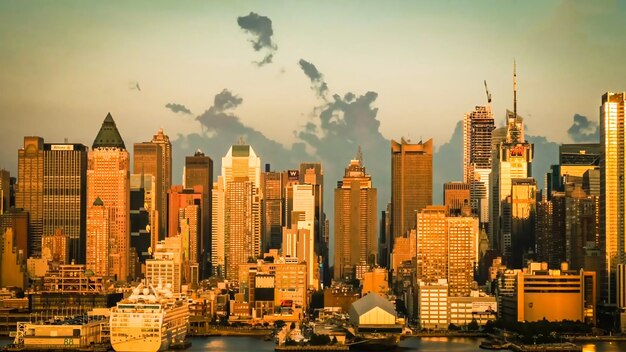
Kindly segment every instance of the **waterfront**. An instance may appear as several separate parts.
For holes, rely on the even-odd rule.
[[[263,352],[274,351],[275,345],[272,341],[264,341],[260,338],[248,337],[194,337],[189,339],[193,345],[185,351],[190,352],[198,352],[202,351],[213,352]],[[461,352],[480,351],[479,345],[482,339],[468,338],[427,337],[429,338],[411,338],[401,341],[397,351],[408,352],[408,351],[431,352]],[[602,342],[588,343],[583,344],[583,352],[609,352],[626,351],[626,341],[614,342],[600,341]],[[12,339],[6,338],[0,338],[0,347],[10,343]]]

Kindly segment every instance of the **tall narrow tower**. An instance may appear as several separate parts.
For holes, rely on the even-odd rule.
[[[260,181],[261,161],[254,151],[251,146],[243,144],[233,145],[222,160],[223,204],[217,205],[223,208],[224,223],[223,230],[226,278],[232,280],[238,280],[239,272],[239,265],[247,263],[250,258],[257,258],[261,253],[261,206]]]
[[[94,141],[92,149],[88,155],[87,188],[87,204],[105,208],[113,218],[114,226],[110,230],[109,240],[106,244],[109,248],[109,256],[108,275],[115,275],[120,282],[127,280],[129,273],[130,228],[129,223],[130,201],[130,159],[123,140],[110,113],[106,117],[99,132]],[[87,228],[102,228],[92,226],[88,217]],[[95,234],[87,232],[89,242],[89,237]],[[100,253],[104,250],[97,249]],[[87,258],[88,263],[91,258]],[[99,198],[100,202],[95,201]]]
[[[41,256],[43,229],[43,185],[44,167],[43,138],[37,137],[24,137],[24,147],[18,151],[18,186],[16,194],[16,207],[20,208],[29,213],[28,230],[28,256]]]
[[[344,175],[343,180],[339,181],[335,190],[335,237],[334,280],[349,279],[362,279],[362,274],[377,262],[378,249],[377,234],[377,189],[372,187],[372,178],[366,172],[361,159],[358,154],[356,159],[350,161]]]
[[[601,147],[600,170],[601,174],[600,187],[600,247],[603,252],[604,270],[601,277],[601,287],[600,298],[610,304],[617,304],[622,308],[621,299],[615,298],[624,296],[624,288],[616,286],[617,265],[626,263],[626,236],[625,232],[626,220],[626,205],[624,200],[626,196],[626,180],[624,173],[626,166],[626,149],[624,120],[625,114],[626,92],[617,93],[607,92],[602,97],[602,104],[600,108],[600,143]]]

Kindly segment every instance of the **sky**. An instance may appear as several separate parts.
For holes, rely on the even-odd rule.
[[[475,106],[487,103],[483,80],[487,80],[497,124],[503,124],[506,109],[513,109],[512,79],[513,61],[517,63],[519,115],[524,116],[528,134],[538,142],[535,153],[550,162],[559,143],[590,142],[597,138],[598,110],[603,92],[626,90],[626,39],[626,2],[614,1],[384,1],[28,1],[1,0],[0,4],[0,166],[15,175],[18,151],[26,135],[43,136],[46,142],[80,142],[90,146],[106,114],[111,112],[127,145],[148,140],[162,127],[174,144],[174,183],[181,183],[183,157],[200,148],[215,160],[217,167],[230,146],[242,137],[258,151],[263,163],[271,163],[276,169],[297,168],[298,160],[323,161],[328,189],[333,187],[359,145],[363,146],[364,162],[379,189],[379,204],[382,208],[389,198],[389,140],[404,137],[417,141],[432,138],[439,152],[435,162],[435,181],[460,180],[458,121]]]

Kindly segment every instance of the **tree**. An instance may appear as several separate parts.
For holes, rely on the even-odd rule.
[[[274,326],[278,329],[282,329],[286,324],[284,320],[277,320],[274,322]]]
[[[468,330],[473,331],[478,331],[479,329],[479,325],[476,319],[472,319],[472,320],[468,325]]]
[[[461,329],[456,325],[452,323],[450,323],[448,327],[448,330],[451,331],[457,331]]]

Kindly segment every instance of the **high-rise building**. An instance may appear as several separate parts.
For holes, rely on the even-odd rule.
[[[88,149],[84,144],[68,143],[45,143],[43,154],[43,236],[55,235],[60,228],[67,238],[68,252],[69,257],[67,262],[85,263],[86,243],[87,176],[87,161]]]
[[[92,149],[88,155],[87,188],[87,196],[88,204],[94,204],[98,198],[114,219],[114,225],[110,232],[110,236],[106,244],[109,248],[109,275],[116,276],[118,280],[124,281],[128,279],[129,271],[130,229],[129,223],[130,203],[130,164],[129,155],[110,112],[106,117],[99,132],[94,141]],[[86,228],[90,228],[89,217]],[[97,247],[96,252],[105,251]],[[89,229],[86,236],[90,236]]]
[[[207,206],[204,202],[203,186],[198,185],[190,189],[179,185],[173,185],[168,193],[168,237],[180,235],[182,239],[183,251],[183,260],[193,264],[197,264],[203,254],[201,251],[202,247],[202,234],[204,226],[202,220],[203,209]]]
[[[431,138],[424,143],[411,143],[402,137],[400,143],[391,140],[391,166],[392,198],[391,202],[392,220],[392,238],[403,236],[406,232],[415,227],[416,213],[432,203],[433,165],[433,142]]]
[[[338,182],[335,192],[335,233],[334,279],[338,280],[347,278],[354,279],[361,279],[363,273],[369,271],[369,268],[377,263],[378,248],[377,233],[377,189],[372,187],[372,178],[366,172],[359,149],[356,160],[351,160],[345,171],[343,180]]]
[[[269,164],[266,164],[266,171],[261,174],[261,189],[263,196],[262,212],[263,216],[262,245],[265,253],[270,249],[281,249],[282,227],[286,225],[284,213],[285,211],[285,172],[269,171]]]
[[[42,237],[42,256],[45,257],[46,255],[46,251],[50,259],[57,262],[61,264],[68,264],[69,247],[68,246],[68,236],[59,227],[52,236],[47,234]]]
[[[471,212],[470,201],[470,184],[463,182],[446,182],[444,185],[443,193],[444,204],[447,208],[449,215],[456,216],[464,215],[465,216],[469,216]]]
[[[147,259],[151,257],[150,249],[155,248],[158,241],[158,230],[151,225],[156,224],[155,200],[153,196],[153,192],[156,188],[155,177],[149,174],[131,174],[130,181],[130,244],[131,248],[130,255],[130,273],[134,278],[142,277],[141,273]]]
[[[0,215],[2,214],[10,208],[10,173],[6,170],[0,168]]]
[[[212,247],[211,240],[211,216],[212,212],[211,208],[212,204],[211,200],[212,196],[213,180],[213,160],[199,150],[192,156],[185,157],[184,182],[184,188],[192,188],[195,186],[202,186],[202,192],[203,204],[201,220],[201,236],[199,244],[199,252],[198,263],[200,267],[202,277],[205,278],[209,276],[211,269],[211,251]]]
[[[293,199],[292,222],[299,229],[309,230],[309,234],[306,238],[302,237],[301,240],[307,240],[308,242],[299,245],[307,249],[307,255],[305,259],[307,263],[308,281],[310,286],[315,290],[319,289],[319,285],[320,281],[318,268],[319,266],[317,258],[315,255],[315,242],[314,233],[315,229],[314,224],[315,224],[316,196],[315,192],[317,188],[312,184],[298,184],[293,186]],[[296,212],[300,216],[294,216]]]
[[[491,109],[491,105],[485,106],[476,106],[473,111],[464,115],[463,122],[463,181],[469,184],[471,189],[471,206],[473,213],[478,215],[481,223],[485,223],[489,222],[489,194],[490,186],[489,182],[492,166],[492,135],[495,128],[493,115]]]
[[[607,92],[602,97],[602,104],[600,108],[600,143],[601,147],[600,170],[601,175],[600,186],[600,247],[603,252],[603,258],[605,270],[601,278],[601,299],[610,304],[616,304],[616,295],[615,278],[617,264],[626,264],[626,213],[625,209],[626,183],[624,172],[624,166],[626,162],[626,137],[624,123],[624,108],[626,101],[626,92],[617,93]]]
[[[144,173],[156,176],[156,210],[158,214],[159,239],[163,239],[165,235],[167,219],[166,205],[167,201],[167,192],[170,188],[172,184],[172,165],[171,144],[168,136],[164,134],[163,129],[159,129],[150,142],[135,143],[134,148],[133,174],[139,174]]]
[[[417,249],[416,253],[417,263],[417,280],[429,283],[436,283],[440,280],[448,280],[449,296],[464,296],[469,295],[473,278],[474,268],[478,262],[478,243],[479,233],[478,218],[469,216],[451,217],[446,215],[447,210],[446,206],[428,206],[417,214],[417,228],[416,235]]]
[[[116,230],[115,208],[106,207],[101,198],[96,198],[87,211],[87,225],[86,268],[93,271],[96,276],[112,276],[112,262],[110,254],[111,250],[109,243]]]
[[[212,211],[211,218],[212,216],[211,245],[211,261],[214,276],[223,277],[225,276],[225,259],[226,255],[225,251],[226,245],[224,228],[225,230],[225,192],[223,178],[222,176],[217,176],[217,182],[213,182],[212,197]]]
[[[535,252],[535,229],[536,209],[537,187],[535,180],[532,178],[516,178],[511,180],[511,193],[510,200],[507,199],[506,207],[510,207],[510,217],[502,217],[504,223],[510,223],[505,227],[510,228],[511,238],[511,250],[509,254],[510,258],[508,265],[516,268],[520,268],[525,264],[523,259],[530,259],[527,254]]]
[[[261,161],[250,145],[239,144],[231,147],[225,157],[222,158],[222,186],[224,191],[223,204],[217,204],[223,209],[224,224],[223,231],[226,277],[230,280],[238,280],[239,273],[238,269],[239,265],[247,263],[250,258],[257,258],[261,253],[261,198],[260,187]],[[217,237],[221,237],[218,231]]]
[[[514,67],[513,85],[514,91],[514,112],[507,111],[506,134],[502,137],[499,131],[495,130],[492,136],[497,142],[492,159],[492,169],[490,183],[491,188],[490,197],[490,207],[491,211],[490,222],[490,244],[506,255],[511,253],[511,203],[507,200],[512,194],[513,179],[520,178],[528,178],[532,176],[533,145],[525,141],[523,118],[517,114],[517,105],[516,94],[517,90],[516,79],[516,72]]]
[[[165,285],[170,284],[172,292],[181,292],[181,285],[184,283],[189,283],[185,277],[185,273],[183,269],[184,262],[183,253],[183,245],[181,235],[168,236],[165,240],[159,242],[154,250],[153,258],[146,260],[146,281],[150,284],[156,286],[160,284]]]
[[[315,245],[315,254],[321,258],[321,268],[320,279],[324,278],[324,272],[327,272],[329,267],[328,258],[329,245],[325,231],[325,226],[326,216],[324,212],[324,201],[323,197],[324,189],[324,171],[321,163],[311,162],[300,163],[299,178],[300,176],[300,183],[313,185],[315,197],[314,237]]]
[[[4,214],[0,214],[0,235],[10,229],[12,230],[13,236],[13,244],[16,248],[16,250],[21,251],[23,257],[26,258],[28,251],[29,242],[28,241],[28,225],[29,213],[24,211],[21,209],[12,207],[8,209]]]
[[[24,147],[18,151],[18,186],[16,194],[16,207],[20,208],[29,213],[28,244],[28,257],[37,256],[41,256],[41,243],[43,232],[43,205],[44,151],[44,142],[42,138],[38,137],[24,137]]]
[[[3,246],[0,246],[0,287],[9,287],[13,286],[22,289],[26,289],[26,273],[24,253],[15,246],[15,239],[13,231],[10,227],[7,231],[0,233],[0,242]]]

